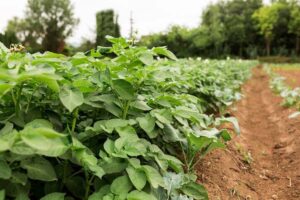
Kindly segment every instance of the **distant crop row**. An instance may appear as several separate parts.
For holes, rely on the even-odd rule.
[[[7,48],[0,43],[0,199],[31,199],[56,200],[69,199],[108,200],[117,199],[140,200],[171,199],[176,200],[209,199],[204,187],[196,182],[194,167],[212,149],[225,147],[225,142],[230,140],[230,133],[224,129],[218,129],[223,122],[232,122],[237,133],[240,132],[235,118],[222,116],[224,109],[240,98],[240,86],[250,75],[250,69],[254,62],[230,60],[224,61],[178,59],[164,47],[149,49],[133,46],[123,38],[107,38],[113,45],[108,48],[101,47],[86,54],[78,53],[71,58],[49,52],[30,54]],[[158,56],[171,58],[157,60]]]
[[[295,112],[288,117],[292,118],[296,117],[300,115],[300,87],[292,88],[285,82],[286,78],[272,71],[272,67],[276,68],[276,66],[270,67],[265,65],[265,69],[270,76],[271,77],[270,82],[270,86],[273,91],[281,96],[283,99],[282,105],[288,107],[294,107],[299,110],[299,112]],[[285,69],[283,68],[289,69],[289,67],[294,67],[291,65],[284,66],[284,64],[282,68],[281,66],[281,69]]]

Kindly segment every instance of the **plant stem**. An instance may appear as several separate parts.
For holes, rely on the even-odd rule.
[[[73,113],[73,117],[71,131],[73,135],[76,127],[76,125],[78,114],[78,108],[76,108]]]
[[[188,171],[189,171],[189,168],[187,159],[186,154],[183,147],[182,143],[180,141],[180,145],[181,149],[184,159],[184,163]]]
[[[90,188],[90,186],[95,176],[93,174],[90,179],[88,179],[88,175],[86,175],[86,182],[85,195],[84,199],[87,200],[88,200]]]
[[[126,119],[129,107],[129,101],[125,101],[124,106],[122,118],[125,119]]]

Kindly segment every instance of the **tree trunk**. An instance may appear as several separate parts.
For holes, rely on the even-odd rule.
[[[268,38],[266,38],[266,48],[267,56],[270,56],[271,46],[271,40]]]
[[[296,52],[295,51],[296,55],[297,57],[299,55],[300,43],[300,37],[298,36],[297,35],[296,42],[296,48],[295,50]]]
[[[240,44],[239,53],[239,57],[242,58],[243,54],[242,56],[243,52],[243,46],[244,45]]]

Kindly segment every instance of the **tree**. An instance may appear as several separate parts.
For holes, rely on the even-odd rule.
[[[283,5],[280,3],[275,3],[273,4],[268,6],[264,6],[257,10],[253,15],[253,19],[257,21],[258,23],[257,25],[261,34],[264,36],[266,44],[266,51],[268,56],[270,55],[271,47],[271,43],[274,36],[274,28],[279,18],[278,11]]]
[[[207,32],[209,35],[209,41],[214,50],[213,54],[216,56],[220,54],[221,48],[226,39],[225,36],[225,32],[224,21],[223,19],[224,13],[222,13],[224,7],[223,2],[218,3],[220,4],[211,5],[209,6],[202,16],[202,22],[201,26],[202,26],[206,27],[208,31]]]
[[[5,31],[4,33],[0,33],[0,42],[1,42],[6,46],[10,46],[11,44],[15,44],[19,43],[19,41],[17,37],[15,32],[9,31]]]
[[[104,38],[108,35],[116,37],[119,37],[120,35],[120,27],[118,23],[118,18],[117,14],[116,17],[113,10],[103,10],[105,11],[101,11],[96,14],[96,45],[100,45],[104,46],[109,45],[109,42]]]
[[[288,25],[289,29],[289,32],[295,34],[296,38],[296,47],[295,51],[297,56],[299,54],[300,44],[300,5],[295,2],[291,7],[291,17]]]
[[[35,50],[44,50],[58,52],[62,52],[64,48],[65,44],[65,39],[71,35],[73,31],[74,26],[78,23],[78,19],[74,18],[73,7],[71,4],[70,0],[28,0],[27,7],[25,13],[25,18],[21,19],[15,18],[11,20],[7,29],[16,30],[17,36],[26,46],[29,46]]]

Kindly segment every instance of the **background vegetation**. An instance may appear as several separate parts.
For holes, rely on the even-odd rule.
[[[139,40],[139,45],[145,45],[150,48],[156,46],[166,46],[179,57],[195,57],[224,58],[228,56],[232,57],[253,58],[265,56],[277,56],[274,60],[287,60],[281,56],[289,57],[287,61],[295,61],[300,52],[300,4],[298,0],[273,0],[271,4],[264,5],[262,0],[224,0],[208,6],[201,15],[201,22],[198,27],[190,28],[174,25],[168,28],[166,31],[142,36]],[[0,36],[0,41],[8,46],[12,43],[21,43],[27,47],[32,51],[51,51],[68,54],[73,54],[76,50],[85,51],[97,46],[108,46],[105,35],[120,37],[120,26],[118,23],[118,15],[112,10],[99,11],[96,16],[95,38],[84,39],[79,47],[73,47],[72,44],[66,45],[65,41],[72,33],[79,20],[75,18],[70,0],[58,0],[54,1],[50,0],[28,0],[28,3],[24,19],[15,18],[8,22],[7,28]]]

